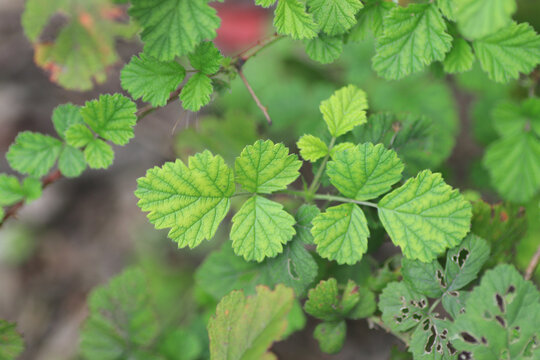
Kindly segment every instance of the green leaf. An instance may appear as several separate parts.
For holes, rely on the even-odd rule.
[[[443,295],[442,300],[442,304],[444,308],[454,319],[461,313],[465,312],[465,304],[466,300],[470,293],[465,291],[450,291],[452,292],[447,292]]]
[[[373,60],[373,67],[378,74],[387,79],[399,79],[422,70],[427,65],[437,60],[443,60],[446,53],[450,50],[452,37],[446,33],[446,25],[436,5],[432,4],[411,4],[407,7],[394,7],[384,19],[384,35],[378,39],[375,56]]]
[[[426,170],[421,172],[414,178],[409,179],[404,185],[388,194],[378,203],[380,219],[394,244],[401,247],[403,254],[410,259],[417,259],[424,262],[429,262],[434,259],[446,249],[458,245],[469,231],[471,218],[471,206],[458,191],[453,189],[445,183],[440,174]]]
[[[300,168],[302,163],[295,154],[289,154],[289,149],[281,143],[275,144],[270,140],[263,141],[259,140],[252,145],[246,146],[235,162],[236,181],[247,191],[255,193],[271,193],[280,190],[286,189],[288,185],[298,178]]]
[[[320,106],[320,110],[327,125],[330,134],[334,137],[338,137],[350,131],[356,126],[360,125],[366,122],[366,110],[368,106],[365,92],[353,85],[349,85],[338,90],[328,99],[323,101]]]
[[[437,4],[441,12],[448,20],[455,21],[455,4],[454,0],[437,0]]]
[[[22,16],[21,21],[25,35],[33,42],[37,41],[50,18],[56,11],[67,11],[70,1],[66,0],[52,0],[45,3],[43,1],[35,0],[28,0],[26,4],[24,12]]]
[[[156,167],[149,170],[144,178],[138,179],[138,187],[135,194],[139,199],[138,206],[145,212],[149,212],[148,218],[157,229],[170,228],[169,237],[177,243],[180,248],[187,246],[192,248],[198,245],[205,239],[209,239],[213,237],[220,223],[228,212],[230,205],[230,198],[234,193],[235,189],[232,170],[228,167],[220,156],[213,156],[208,150],[189,158],[189,168],[181,160],[165,163],[162,168]]]
[[[322,31],[330,35],[339,35],[344,33],[356,24],[356,14],[364,5],[358,0],[333,0],[329,1],[325,0],[308,0],[307,4],[316,21],[319,25]]]
[[[278,284],[282,284],[291,288],[295,291],[296,296],[300,297],[304,297],[308,289],[315,279],[318,274],[318,267],[313,257],[304,247],[303,243],[299,240],[295,238],[287,245],[282,253],[276,257],[266,260],[265,267],[265,272],[270,281],[270,285]]]
[[[86,162],[90,168],[95,169],[105,169],[111,166],[114,160],[114,152],[111,146],[103,141],[99,139],[94,139],[87,145],[84,151],[84,157]]]
[[[233,223],[230,235],[233,244],[233,248],[236,254],[243,257],[248,261],[255,261],[260,262],[267,257],[273,257],[283,251],[283,244],[287,243],[293,236],[296,233],[294,227],[295,221],[293,217],[284,210],[282,205],[276,202],[272,201],[260,196],[253,196],[244,203],[232,220]]]
[[[316,287],[311,289],[308,293],[308,299],[304,305],[304,310],[309,314],[323,321],[339,321],[354,315],[357,310],[356,308],[362,301],[361,292],[369,292],[369,290],[361,288],[352,280],[348,280],[345,288],[340,291],[336,279],[332,278],[320,282]]]
[[[130,99],[120,94],[113,95],[107,94],[99,96],[99,100],[94,100],[86,103],[80,111],[85,123],[96,133],[103,138],[112,142],[118,145],[126,145],[130,139],[134,137],[133,127],[136,123],[137,119],[136,115],[137,107]]]
[[[278,0],[278,4],[275,11],[274,26],[279,34],[288,35],[295,39],[309,39],[317,36],[318,29],[313,19],[312,15],[307,13],[304,4],[298,0]]]
[[[313,336],[318,341],[320,349],[324,352],[330,354],[335,354],[339,352],[342,348],[346,338],[346,333],[347,327],[345,321],[341,320],[342,321],[328,322],[324,322],[316,326]]]
[[[87,165],[85,159],[84,153],[80,150],[76,148],[69,145],[65,145],[62,150],[60,154],[58,163],[58,167],[61,173],[68,178],[77,177],[85,170]]]
[[[122,88],[126,90],[135,99],[142,98],[143,101],[148,102],[153,106],[157,107],[166,105],[171,92],[175,91],[184,79],[186,73],[184,67],[175,61],[164,62],[156,59],[141,52],[139,57],[133,56],[128,64],[121,70],[121,80]]]
[[[199,43],[206,39],[213,39],[216,35],[216,30],[219,26],[220,20],[216,14],[216,10],[209,6],[206,1],[196,0],[168,0],[160,1],[158,5],[152,0],[133,0],[128,13],[139,22],[143,30],[141,36],[144,43],[144,53],[163,61],[173,60],[177,56],[182,56],[192,52]]]
[[[84,147],[90,143],[95,140],[94,135],[88,127],[83,124],[74,124],[68,128],[65,134],[67,144],[71,145],[71,146],[79,148]]]
[[[367,249],[367,239],[369,236],[369,231],[364,213],[356,204],[344,204],[328,208],[325,212],[318,215],[313,221],[313,227],[311,231],[314,237],[314,242],[317,246],[316,252],[322,257],[330,260],[334,260],[339,264],[347,264],[352,265],[361,260],[363,255]]]
[[[402,173],[404,166],[394,151],[385,149],[382,144],[374,145],[370,143],[366,143],[358,145],[354,148],[338,152],[328,164],[327,173],[330,178],[331,183],[346,197],[358,200],[367,200],[375,198],[389,191],[393,185],[401,179]]]
[[[5,214],[5,212],[3,208],[1,206],[0,209],[0,223],[4,220]]]
[[[292,290],[281,285],[277,285],[274,291],[262,286],[257,287],[257,294],[246,298],[242,292],[235,291],[224,297],[217,306],[216,313],[208,322],[208,332],[210,340],[210,357],[215,360],[260,359],[270,347],[273,342],[279,340],[287,329],[287,317],[294,303],[294,295]]]
[[[6,157],[11,168],[23,174],[27,174],[37,178],[39,178],[47,174],[54,165],[61,151],[62,144],[59,140],[47,135],[26,131],[18,134],[14,143],[10,147]]]
[[[357,146],[353,143],[349,142],[343,142],[334,146],[330,151],[330,157],[333,159],[336,155],[337,154],[343,151],[351,149],[353,149]]]
[[[42,182],[38,179],[33,178],[29,177],[25,178],[22,184],[22,191],[24,195],[26,202],[28,203],[41,197],[43,188]]]
[[[358,20],[357,24],[353,27],[349,33],[348,38],[351,41],[358,42],[366,39],[371,35],[377,38],[383,35],[384,29],[383,24],[383,20],[396,5],[395,3],[381,0],[368,0],[364,2],[364,7],[359,12],[357,16]]]
[[[478,274],[490,256],[490,248],[485,240],[472,234],[464,239],[462,243],[458,246],[449,250],[446,257],[445,280],[447,285],[448,291],[454,291],[459,290],[477,278]]]
[[[327,144],[322,140],[318,137],[311,135],[303,135],[296,144],[298,148],[303,159],[312,162],[314,162],[321,158],[322,158],[329,154],[329,150]]]
[[[489,145],[484,156],[483,163],[491,175],[492,184],[495,188],[504,198],[514,202],[523,203],[529,201],[537,193],[540,188],[540,140],[533,134],[529,132],[525,132],[507,136],[498,140]]]
[[[529,74],[540,62],[540,37],[530,25],[526,23],[518,24],[514,23],[491,34],[481,38],[473,42],[473,47],[482,69],[488,73],[488,77],[493,80],[499,82],[507,82],[513,79],[517,79],[520,73]]]
[[[83,326],[81,337],[81,353],[85,359],[94,360],[112,360],[122,358],[131,358],[136,359],[143,358],[135,355],[140,351],[152,345],[158,335],[159,329],[155,313],[150,302],[147,280],[143,272],[135,268],[129,268],[114,278],[106,285],[96,288],[91,294],[88,301],[90,314]]]
[[[305,48],[307,55],[313,60],[318,62],[322,64],[328,64],[333,62],[338,59],[341,55],[343,51],[343,40],[339,37],[331,37],[322,35],[311,39],[304,40]]]
[[[419,324],[422,319],[427,313],[427,308],[428,302],[426,298],[410,289],[402,282],[392,282],[385,287],[380,296],[379,303],[379,308],[382,313],[382,319],[386,325],[390,327],[393,331],[403,332],[408,330]]]
[[[276,1],[277,0],[255,0],[255,4],[262,7],[267,8],[273,5]]]
[[[212,75],[216,73],[220,68],[223,57],[220,52],[216,47],[213,42],[208,41],[200,43],[195,49],[194,52],[188,55],[189,60],[194,69],[198,70],[203,73],[207,75]]]
[[[453,6],[453,12],[457,21],[460,32],[469,39],[476,39],[494,33],[511,22],[511,16],[516,10],[516,0],[455,0]]]
[[[493,112],[493,126],[502,137],[531,130],[531,127],[540,137],[540,99],[535,97],[524,100],[520,105],[510,102],[504,102],[498,103]]]
[[[53,112],[52,119],[55,129],[60,137],[65,140],[66,132],[72,125],[79,124],[83,123],[83,119],[80,113],[80,107],[77,106],[70,103],[62,105],[55,108]]]
[[[195,112],[199,111],[204,106],[210,102],[210,97],[213,92],[212,80],[207,76],[201,73],[196,73],[190,78],[184,86],[180,95],[180,99],[182,100],[182,104],[185,109]]]
[[[21,354],[24,349],[24,343],[21,335],[17,333],[16,328],[16,324],[5,321],[0,319],[0,359],[5,360],[14,360]]]
[[[537,359],[540,355],[540,347],[538,347],[537,340],[540,334],[537,326],[540,322],[540,294],[532,283],[524,280],[517,270],[512,265],[499,265],[495,269],[487,271],[483,277],[480,284],[471,293],[466,302],[466,309],[464,313],[458,315],[453,326],[453,344],[457,350],[472,352],[473,359],[482,360],[507,358],[512,359]]]
[[[448,320],[443,320],[432,317],[423,320],[413,333],[410,341],[409,350],[413,355],[415,360],[449,360],[456,359],[455,354],[455,349],[451,343],[449,338],[450,334],[451,324]]]
[[[444,270],[436,259],[429,263],[422,262],[418,260],[411,260],[403,257],[402,262],[402,270],[401,268],[404,283],[411,289],[416,292],[431,298],[439,298],[446,290],[446,283]]]
[[[471,47],[465,39],[459,38],[454,38],[452,48],[444,60],[443,66],[446,73],[459,73],[468,71],[472,69],[474,61],[474,55]]]
[[[24,198],[24,196],[21,185],[19,181],[15,176],[11,176],[4,174],[0,174],[0,207],[5,206],[9,206],[14,204],[18,202]]]
[[[297,237],[305,244],[313,244],[313,235],[311,234],[312,222],[315,217],[321,213],[318,207],[314,205],[303,204],[298,210],[296,214],[296,222],[295,229],[297,233]]]

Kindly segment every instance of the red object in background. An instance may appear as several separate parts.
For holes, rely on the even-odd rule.
[[[269,21],[269,13],[265,10],[256,6],[252,3],[240,1],[228,1],[225,3],[216,3],[211,5],[216,9],[221,20],[221,25],[217,31],[217,36],[215,43],[225,55],[230,55],[238,52],[244,50],[258,41],[264,38],[268,31]]]

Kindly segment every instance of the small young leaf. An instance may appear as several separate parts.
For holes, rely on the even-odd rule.
[[[358,20],[357,24],[350,30],[348,37],[349,41],[359,42],[366,39],[371,35],[375,37],[379,37],[383,35],[384,30],[383,23],[383,19],[387,16],[391,9],[395,7],[395,3],[382,0],[368,0],[364,2],[364,7],[359,12],[357,16]]]
[[[343,204],[328,208],[325,212],[318,215],[313,221],[313,227],[311,231],[314,237],[314,242],[317,246],[317,253],[323,257],[331,260],[335,260],[338,264],[354,264],[361,260],[363,255],[367,249],[367,239],[369,236],[369,231],[364,213],[356,204]]]
[[[310,39],[304,40],[305,48],[307,55],[313,60],[318,62],[322,64],[328,64],[333,62],[338,59],[341,55],[343,51],[343,40],[339,37],[332,37],[320,35],[320,36]]]
[[[96,133],[103,138],[112,142],[118,145],[126,145],[133,136],[134,138],[133,127],[136,123],[137,119],[136,115],[137,107],[130,99],[120,94],[113,95],[107,94],[99,96],[99,100],[94,100],[86,103],[80,111],[85,123]]]
[[[94,139],[85,147],[84,154],[85,160],[89,167],[93,169],[105,169],[111,166],[114,160],[114,152],[111,146],[105,142],[99,139]]]
[[[191,65],[197,70],[207,75],[212,75],[216,73],[220,68],[221,62],[223,58],[218,48],[214,44],[213,42],[208,41],[200,43],[195,49],[194,52],[188,55],[189,60]]]
[[[325,281],[321,281],[316,287],[311,289],[308,293],[308,299],[304,305],[304,310],[309,314],[323,321],[339,321],[349,317],[350,313],[354,313],[355,308],[359,303],[361,298],[359,286],[353,281],[349,280],[344,290],[340,292],[336,279],[331,278]]]
[[[384,227],[395,244],[401,247],[404,255],[409,258],[427,262],[431,261],[448,248],[458,245],[469,231],[471,218],[471,206],[458,191],[445,184],[440,174],[426,170],[419,173],[416,178],[409,179],[404,185],[388,194],[379,203],[379,216]]]
[[[540,294],[534,285],[529,281],[525,281],[519,272],[511,265],[499,265],[495,269],[487,271],[483,277],[480,284],[471,293],[466,302],[465,312],[458,315],[453,326],[452,342],[457,350],[470,352],[475,360],[490,360],[496,358],[523,359],[537,359],[540,355],[540,349],[537,345],[537,340],[540,333],[537,325],[540,321]]]
[[[451,323],[447,320],[443,320],[431,317],[423,320],[421,324],[417,326],[412,335],[409,347],[409,351],[413,354],[415,360],[448,360],[455,359],[455,349],[451,343],[449,338],[450,336]]]
[[[392,330],[401,332],[406,331],[418,325],[427,313],[427,308],[428,302],[426,298],[410,289],[402,282],[393,282],[388,284],[380,295],[379,304],[379,308],[382,313],[382,319]]]
[[[58,163],[58,167],[62,174],[63,175],[69,178],[74,177],[78,177],[85,170],[87,165],[85,159],[84,153],[80,150],[76,148],[69,145],[65,145],[62,150],[60,154]]]
[[[308,0],[307,4],[316,21],[319,25],[322,31],[329,35],[339,35],[344,33],[356,24],[356,14],[363,6],[362,2],[358,0],[334,0],[330,1],[324,0]]]
[[[343,142],[334,146],[330,151],[330,156],[333,160],[335,158],[336,154],[337,154],[343,151],[351,149],[353,149],[357,146],[353,143],[349,142]]]
[[[247,191],[255,193],[270,193],[284,189],[300,175],[298,171],[301,167],[302,163],[295,154],[289,154],[289,149],[280,143],[275,144],[270,140],[263,141],[259,140],[252,145],[246,146],[235,162],[236,181]]]
[[[330,354],[335,354],[339,352],[342,348],[345,341],[347,327],[345,321],[341,320],[341,321],[328,322],[324,322],[316,326],[313,334],[314,338],[318,341],[320,349],[324,352]]]
[[[482,69],[487,73],[489,78],[497,82],[507,82],[513,79],[517,79],[520,73],[528,74],[540,63],[540,37],[530,25],[526,23],[516,24],[514,23],[495,32],[479,39],[473,42],[473,47]]]
[[[230,205],[230,198],[234,193],[235,189],[232,170],[228,167],[220,156],[213,156],[208,150],[189,158],[189,168],[181,160],[164,164],[162,168],[155,167],[149,170],[144,178],[138,179],[138,187],[135,194],[139,199],[138,205],[144,212],[149,212],[148,219],[155,225],[156,229],[170,228],[169,237],[178,243],[179,248],[187,246],[191,248],[198,246],[202,241],[213,237],[221,221],[228,212]]]
[[[402,262],[402,269],[403,281],[411,289],[421,294],[431,298],[437,298],[441,296],[446,289],[445,273],[437,259],[436,259],[429,263],[422,262],[418,260],[411,260],[403,257]]]
[[[263,286],[256,287],[256,295],[245,297],[242,292],[234,291],[223,298],[217,306],[215,315],[208,322],[208,332],[210,340],[210,350],[211,358],[215,360],[256,359],[262,358],[273,342],[281,339],[287,328],[287,317],[294,303],[294,295],[292,290],[282,285],[278,285],[273,291]]]
[[[516,11],[516,4],[515,0],[455,0],[452,9],[458,24],[460,32],[468,38],[475,39],[494,33],[511,22],[511,15]]]
[[[215,11],[206,1],[194,0],[163,0],[158,4],[150,0],[132,0],[132,6],[129,10],[129,15],[135,18],[142,27],[141,37],[144,43],[144,53],[163,61],[171,61],[177,56],[186,55],[194,50],[197,44],[206,39],[213,39],[216,35],[216,30],[219,26],[220,20]]]
[[[165,62],[156,59],[143,53],[138,56],[133,56],[130,62],[122,69],[121,76],[121,81],[122,87],[135,99],[143,98],[142,100],[151,104],[156,107],[165,105],[166,104],[171,92],[175,91],[182,82],[186,73],[184,67],[175,61]]]
[[[446,31],[446,25],[436,5],[432,4],[411,4],[406,7],[394,7],[384,20],[384,35],[378,39],[375,56],[373,60],[373,67],[378,74],[387,79],[399,79],[411,74],[418,72],[435,60],[443,60],[446,53],[450,50],[452,37]]]
[[[201,73],[197,73],[191,77],[185,85],[180,95],[180,99],[182,100],[182,104],[185,109],[195,112],[199,111],[204,106],[210,102],[210,97],[213,92],[212,80],[207,76]]]
[[[47,135],[25,131],[18,134],[14,143],[10,147],[6,157],[11,168],[23,174],[27,174],[37,178],[39,178],[47,174],[54,165],[59,155],[62,148],[62,144],[59,140]]]
[[[451,249],[447,252],[446,261],[445,280],[449,291],[454,291],[459,290],[475,279],[490,255],[490,249],[486,241],[481,238],[471,234],[465,238],[459,246]]]
[[[275,256],[283,251],[283,244],[287,243],[296,233],[294,227],[295,221],[293,217],[284,210],[282,205],[276,202],[272,201],[260,196],[253,196],[244,203],[232,220],[233,223],[230,235],[233,244],[233,248],[236,254],[243,257],[248,261],[255,261],[260,262],[265,258]]]
[[[307,13],[305,9],[305,5],[299,0],[278,0],[278,4],[275,11],[274,26],[279,34],[288,35],[295,39],[308,39],[316,37],[318,30],[317,26],[313,20],[312,15]]]
[[[382,144],[374,145],[370,143],[358,145],[355,148],[342,151],[337,153],[333,156],[333,160],[328,163],[327,173],[330,178],[331,183],[346,197],[358,200],[367,200],[375,198],[389,191],[392,185],[400,180],[404,166],[394,151],[385,149]]]
[[[518,104],[511,102],[500,102],[495,108],[493,112],[493,125],[499,134],[499,135],[503,137],[532,130],[534,130],[539,137],[540,135],[540,98],[533,97],[525,100],[520,104]]]
[[[21,185],[19,181],[15,176],[11,176],[4,174],[0,174],[0,207],[5,206],[9,206],[14,204],[18,202],[24,198],[24,196]]]
[[[25,178],[22,184],[22,191],[24,195],[26,202],[28,203],[41,197],[43,188],[41,181],[31,177],[27,177],[29,178]]]
[[[68,103],[69,104],[60,105],[54,109],[52,117],[52,121],[57,132],[61,139],[65,139],[66,132],[72,125],[79,124],[83,123],[84,121],[80,113],[80,107],[76,106],[72,104]]]
[[[5,360],[15,360],[21,354],[24,349],[24,345],[23,340],[20,334],[16,330],[16,325],[12,323],[0,319],[0,359]]]
[[[525,132],[511,135],[498,140],[489,145],[483,160],[483,164],[488,170],[491,176],[492,184],[504,198],[514,202],[523,203],[529,201],[538,191],[540,187],[540,139],[530,132]]]
[[[328,146],[325,142],[318,137],[311,135],[304,135],[297,141],[297,146],[300,150],[300,154],[306,161],[314,162],[323,157],[329,154]]]
[[[320,110],[327,125],[330,134],[334,137],[340,136],[350,131],[356,126],[360,125],[366,122],[366,110],[368,106],[367,100],[365,92],[353,85],[349,85],[338,90],[328,99],[323,101],[320,106]]]
[[[74,124],[68,128],[65,134],[67,144],[71,145],[71,146],[79,148],[87,146],[91,142],[95,139],[94,135],[91,131],[86,125],[82,124]]]
[[[297,233],[297,237],[305,244],[314,244],[313,239],[313,235],[311,234],[312,222],[315,217],[320,214],[320,210],[317,206],[304,204],[298,210],[295,217],[297,222],[295,228]]]
[[[472,69],[474,61],[474,55],[471,47],[467,42],[467,41],[461,38],[455,38],[453,41],[452,48],[445,58],[443,65],[444,71],[447,73],[459,73],[468,71]]]

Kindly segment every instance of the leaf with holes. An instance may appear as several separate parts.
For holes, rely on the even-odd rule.
[[[538,325],[540,321],[540,293],[532,283],[524,280],[517,270],[511,265],[500,265],[495,268],[486,272],[479,285],[471,293],[466,302],[466,311],[455,318],[452,341],[457,350],[468,352],[477,360],[486,360],[507,358],[512,359],[536,359],[540,357],[540,348],[537,341],[540,335]]]
[[[379,308],[382,313],[382,321],[394,331],[404,332],[418,325],[423,320],[427,313],[428,302],[426,298],[410,289],[402,282],[392,282],[385,287],[380,296],[379,303]]]
[[[477,278],[478,274],[490,256],[490,250],[489,246],[485,240],[472,234],[464,239],[462,243],[458,246],[449,250],[446,257],[445,280],[449,291],[454,291],[459,290]]]
[[[450,336],[450,329],[452,325],[448,320],[443,320],[433,317],[425,319],[417,326],[412,335],[408,350],[413,354],[415,360],[454,360],[457,351],[453,346],[449,338]]]
[[[444,277],[445,274],[443,269],[437,259],[436,259],[429,263],[422,262],[418,260],[414,260],[403,258],[402,263],[402,270],[403,280],[409,288],[421,294],[431,298],[437,298],[441,296],[446,289],[446,283]]]

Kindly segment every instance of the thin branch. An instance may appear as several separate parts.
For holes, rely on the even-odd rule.
[[[247,89],[251,95],[258,107],[260,108],[267,120],[269,125],[272,125],[272,121],[268,113],[267,108],[263,105],[262,104],[252,88],[248,82],[240,66],[239,68],[238,66],[237,70],[240,77],[244,83]]]
[[[267,39],[259,41],[253,46],[241,52],[234,57],[236,59],[242,59],[244,63],[250,58],[257,55],[261,51],[284,37],[283,35],[279,35],[275,33]]]
[[[373,208],[378,208],[377,204],[365,201],[360,201],[348,198],[326,194],[313,194],[308,192],[293,190],[283,190],[275,193],[290,195],[303,198],[307,200],[307,198],[322,200],[335,201],[335,202],[352,203],[364,206],[375,207]]]
[[[539,246],[536,251],[527,267],[524,278],[529,281],[532,277],[540,261],[540,246]]]

